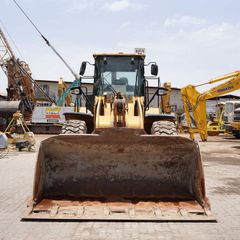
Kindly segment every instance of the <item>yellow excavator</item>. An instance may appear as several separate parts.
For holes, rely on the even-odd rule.
[[[143,73],[149,64],[145,64],[145,54],[132,54],[118,53],[116,54],[94,54],[94,79],[93,94],[89,97],[81,88],[81,77],[79,89],[73,89],[86,98],[86,107],[80,106],[80,112],[65,114],[66,121],[62,129],[62,134],[47,139],[41,142],[37,160],[34,183],[33,198],[28,207],[28,214],[22,219],[27,220],[93,220],[162,221],[216,221],[211,213],[209,203],[205,191],[204,176],[200,153],[197,143],[188,138],[178,136],[176,131],[175,118],[170,112],[170,108],[168,100],[170,84],[165,84],[163,88],[159,84],[156,92],[150,99],[148,89],[148,77]],[[151,75],[158,76],[158,67],[155,63],[151,63]],[[158,98],[159,107],[153,108],[149,107],[154,97]],[[83,76],[88,62],[83,62],[80,69],[80,76]],[[160,78],[155,77],[158,83]]]
[[[189,85],[181,89],[182,100],[188,126],[191,139],[195,139],[194,133],[199,133],[202,141],[207,141],[208,133],[207,123],[206,100],[223,95],[240,89],[240,71],[235,71],[235,72],[218,77],[211,80],[205,83],[196,86],[192,85]],[[198,92],[196,88],[207,84],[211,84],[216,83],[225,80],[225,82],[220,84],[217,86],[203,93]],[[212,128],[211,131],[220,131],[219,127],[217,128]],[[209,134],[213,134],[212,132]]]
[[[64,95],[68,88],[67,84],[63,81],[63,78],[60,78],[58,82],[58,97],[60,98]],[[59,106],[71,106],[72,101],[72,97],[71,94],[67,94],[64,98],[64,100],[60,101],[60,103],[59,105],[57,101],[57,104]]]
[[[225,103],[223,102],[219,102],[216,106],[217,108],[215,116],[210,119],[207,123],[207,134],[210,136],[217,136],[221,133],[225,133],[224,125],[224,121],[223,119]]]

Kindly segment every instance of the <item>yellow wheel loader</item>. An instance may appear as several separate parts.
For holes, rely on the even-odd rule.
[[[42,141],[38,155],[35,174],[33,196],[31,203],[28,207],[28,214],[22,219],[27,220],[96,220],[159,221],[216,221],[210,211],[209,201],[206,197],[202,162],[198,145],[190,139],[177,135],[174,116],[170,113],[168,83],[160,87],[159,78],[155,78],[159,85],[155,94],[150,99],[148,88],[148,80],[155,77],[147,78],[144,73],[146,67],[144,54],[119,54],[95,54],[93,95],[89,96],[79,87],[79,92],[86,97],[86,107],[80,107],[80,112],[65,114],[66,120],[60,135]],[[151,68],[151,75],[158,76],[158,66],[153,62]],[[84,74],[87,62],[83,62],[80,71],[80,77]],[[153,108],[149,107],[155,97],[159,107]]]

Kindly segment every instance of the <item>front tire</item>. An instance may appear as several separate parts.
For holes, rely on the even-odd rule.
[[[157,121],[155,122],[154,122],[151,129],[151,133],[152,135],[167,136],[176,136],[177,134],[176,126],[175,123],[168,121]]]
[[[87,129],[85,121],[79,120],[69,120],[65,121],[63,126],[61,130],[61,134],[85,134],[87,131]]]

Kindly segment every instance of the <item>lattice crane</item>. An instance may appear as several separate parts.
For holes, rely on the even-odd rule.
[[[7,96],[7,101],[13,101],[20,100],[22,103],[23,110],[28,112],[32,112],[35,100],[35,96],[32,78],[31,77],[31,71],[27,63],[16,58],[14,53],[9,43],[1,28],[0,30],[0,65],[6,75],[8,79]]]
[[[23,113],[32,113],[36,100],[35,92],[34,90],[34,86],[40,90],[40,91],[45,97],[48,101],[54,103],[54,102],[41,88],[37,83],[33,80],[31,71],[27,63],[17,58],[16,57],[8,41],[1,28],[0,29],[0,65],[2,69],[6,75],[8,79],[7,96],[7,101],[15,101],[20,100],[21,102],[22,109],[21,109]]]

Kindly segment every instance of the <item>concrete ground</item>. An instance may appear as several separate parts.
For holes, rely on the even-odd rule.
[[[0,153],[0,240],[28,240],[32,239],[57,240],[69,239],[74,240],[79,239],[83,240],[88,239],[155,239],[227,239],[240,239],[240,141],[229,136],[227,137],[222,136],[218,137],[210,137],[208,142],[200,143],[200,147],[204,164],[207,192],[210,199],[213,213],[217,219],[218,223],[206,223],[142,222],[21,222],[21,217],[25,214],[27,199],[31,196],[35,162],[36,158],[36,152],[23,152],[9,151],[6,156]],[[47,136],[37,136],[37,149],[40,141],[46,137]]]

